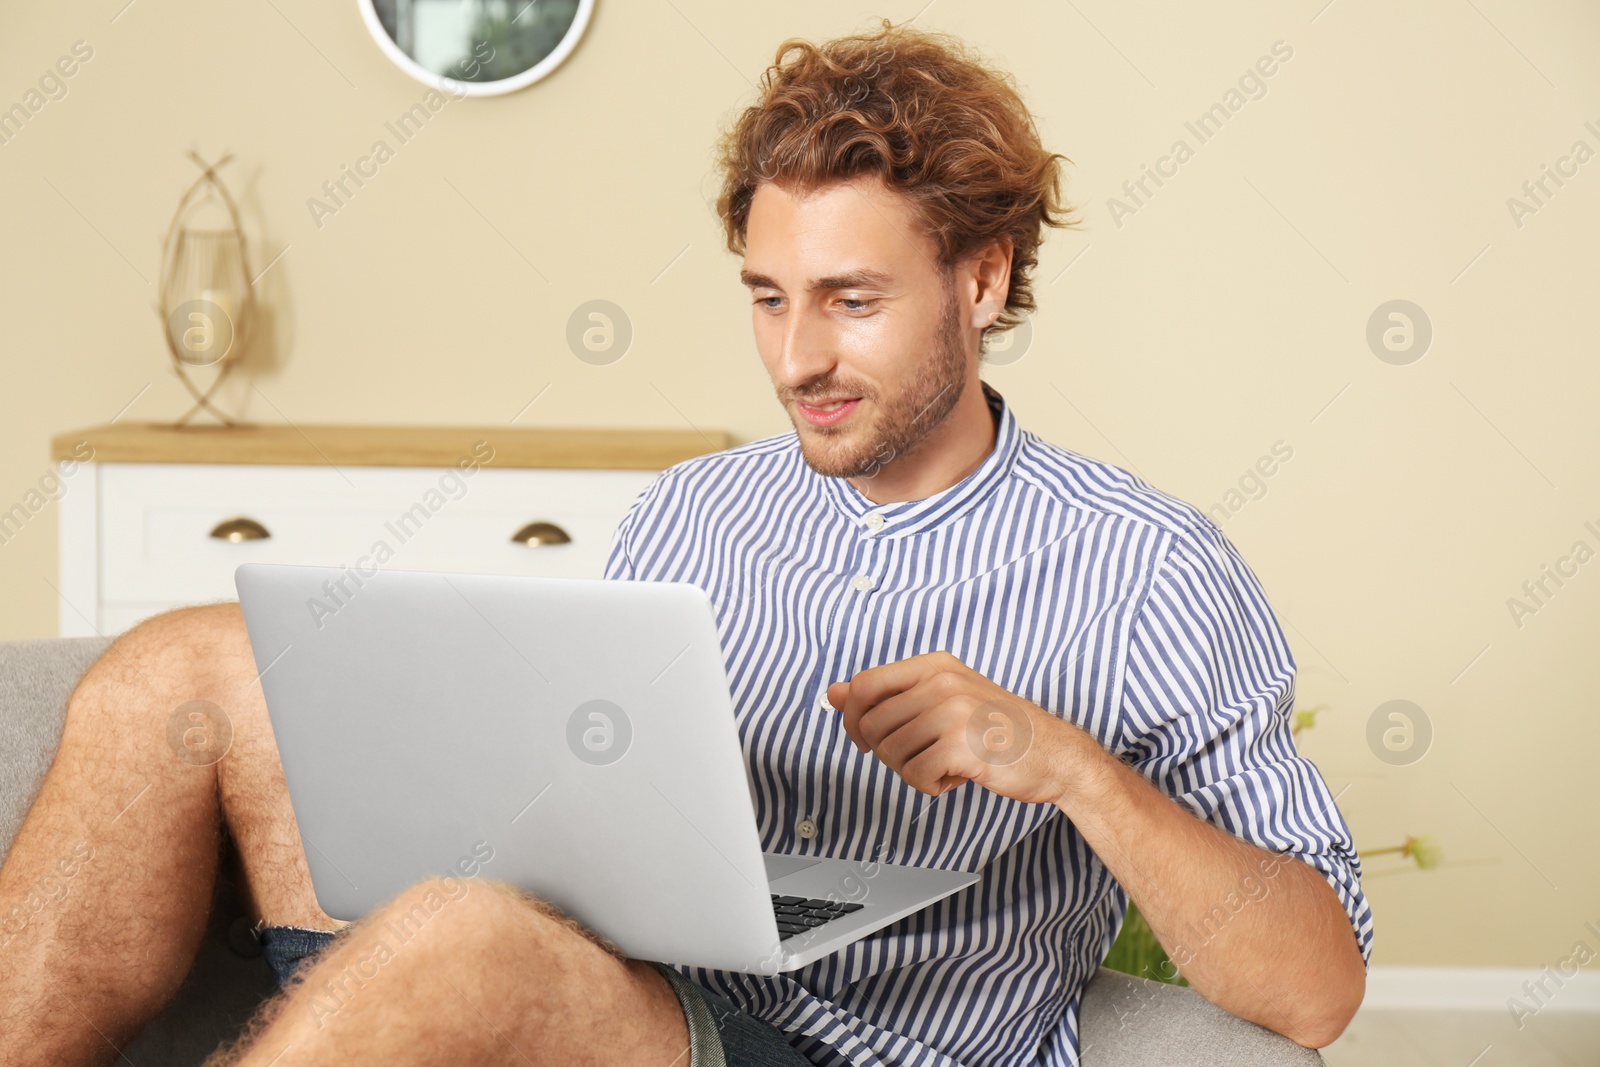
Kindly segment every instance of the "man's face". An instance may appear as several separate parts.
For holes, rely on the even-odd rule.
[[[750,208],[742,279],[752,293],[754,332],[760,356],[797,431],[805,460],[816,472],[833,477],[867,477],[910,452],[947,416],[976,372],[975,337],[968,339],[951,275],[939,267],[935,243],[920,230],[908,201],[874,179],[857,179],[807,193],[792,192],[769,183],[758,186]]]

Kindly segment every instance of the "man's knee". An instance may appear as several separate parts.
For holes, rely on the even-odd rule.
[[[570,952],[580,939],[621,961],[626,958],[619,949],[546,901],[509,883],[483,878],[465,878],[449,875],[420,881],[372,913],[362,925],[397,951],[412,944],[438,946],[453,956],[462,953],[493,954],[511,947],[522,960],[545,951]]]
[[[224,601],[177,608],[146,618],[116,638],[102,658],[109,657],[119,652],[133,659],[158,667],[174,665],[189,669],[224,658],[234,658],[249,651],[249,642],[238,601]]]
[[[238,685],[241,673],[253,680],[253,658],[238,602],[224,602],[178,608],[152,616],[116,636],[81,678],[75,696],[88,687],[111,687],[132,694],[158,692],[188,699],[217,699]],[[112,701],[111,709],[138,707],[137,701]]]
[[[134,751],[171,751],[184,763],[211,766],[227,753],[235,729],[249,726],[259,714],[260,698],[253,657],[236,601],[175,609],[147,619],[116,637],[81,676],[68,701],[62,749],[104,751],[108,745]]]

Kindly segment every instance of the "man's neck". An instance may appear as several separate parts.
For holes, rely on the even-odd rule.
[[[850,484],[876,505],[922,499],[955,485],[979,468],[993,450],[997,441],[998,425],[979,380],[971,379],[960,400],[942,422],[909,453],[898,458],[872,475],[850,479]]]

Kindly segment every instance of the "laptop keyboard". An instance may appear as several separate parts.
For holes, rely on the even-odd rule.
[[[833,919],[862,909],[864,905],[859,903],[773,894],[772,899],[781,941],[823,925]]]

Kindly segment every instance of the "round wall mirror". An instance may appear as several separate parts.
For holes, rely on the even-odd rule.
[[[493,95],[517,90],[544,77],[573,51],[591,16],[595,0],[358,0],[365,23],[382,50],[404,71],[425,85],[454,94]]]

